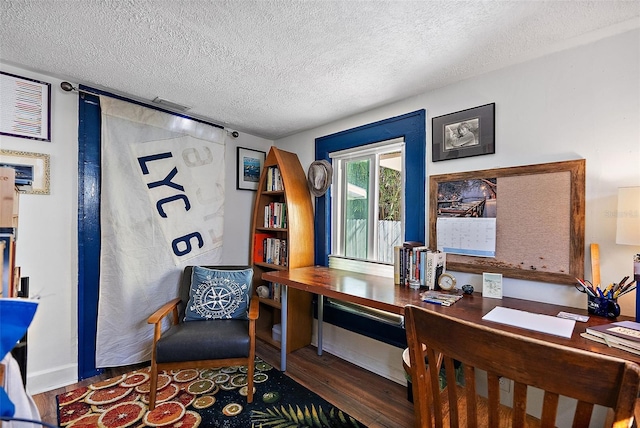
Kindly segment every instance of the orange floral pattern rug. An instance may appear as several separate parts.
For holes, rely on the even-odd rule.
[[[172,427],[176,428],[215,427],[233,428],[262,427],[291,427],[336,428],[347,427],[358,428],[365,427],[353,418],[260,359],[256,358],[255,363],[254,384],[255,390],[253,403],[246,403],[247,387],[247,366],[228,367],[216,369],[186,369],[163,372],[159,375],[156,409],[148,412],[149,380],[149,367],[134,371],[84,387],[57,396],[59,425],[68,428],[92,427],[109,428],[138,427]]]

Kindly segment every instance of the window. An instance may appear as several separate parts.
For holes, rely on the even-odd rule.
[[[403,205],[404,183],[403,169],[404,159],[404,138],[391,140],[329,154],[334,168],[332,199],[332,220],[334,235],[332,242],[332,254],[335,256],[393,264],[393,246],[402,244],[404,235],[403,224]]]
[[[403,200],[407,202],[402,206],[403,241],[414,241],[425,242],[425,200],[426,178],[425,164],[426,144],[426,113],[424,109],[372,123],[333,134],[317,138],[315,160],[323,159],[331,161],[330,154],[337,154],[352,149],[360,149],[366,146],[371,146],[382,141],[390,142],[393,140],[404,141],[404,153],[403,174],[407,184],[403,189]],[[333,245],[337,235],[333,231],[331,216],[334,190],[330,188],[324,197],[316,198],[315,217],[315,264],[325,266],[329,265],[329,255],[334,249]]]

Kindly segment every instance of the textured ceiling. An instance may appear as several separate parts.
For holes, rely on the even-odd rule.
[[[451,1],[361,1],[225,0],[213,1],[184,0],[1,0],[0,5],[0,61],[142,100],[151,100],[158,96],[193,108],[188,113],[228,127],[270,139],[276,139],[485,72],[564,48],[586,39],[640,26],[640,1],[599,0],[595,1]]]

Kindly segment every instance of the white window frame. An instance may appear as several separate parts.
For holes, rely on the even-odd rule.
[[[375,173],[370,175],[368,193],[373,196],[368,198],[369,205],[368,216],[368,223],[377,229],[379,194],[379,172],[380,156],[387,153],[400,151],[402,166],[402,203],[401,237],[405,232],[405,205],[404,190],[406,182],[405,151],[405,142],[403,137],[393,139],[340,151],[329,153],[333,167],[333,183],[331,195],[331,229],[334,235],[331,241],[332,248],[330,257],[346,258],[344,245],[345,227],[345,211],[346,161],[365,160],[369,159]],[[372,232],[368,233],[368,251],[367,258],[361,261],[373,263],[382,263],[377,260],[378,254],[378,240],[377,233]]]

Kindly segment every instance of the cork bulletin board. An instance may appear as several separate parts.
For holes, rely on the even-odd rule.
[[[499,273],[506,277],[563,284],[575,284],[575,277],[584,277],[584,266],[585,160],[568,161],[430,176],[429,241],[432,250],[437,249],[437,216],[495,216],[495,257],[482,257],[454,254],[447,254],[447,270],[476,273],[490,272]],[[491,192],[487,193],[486,200],[476,203],[481,209],[451,210],[444,191],[460,184],[473,182],[484,183],[491,187]]]

